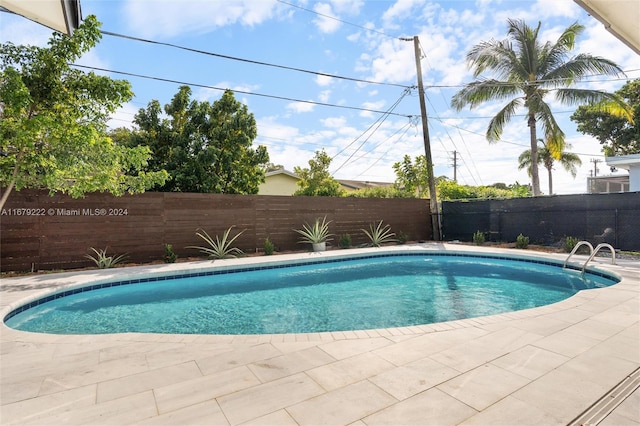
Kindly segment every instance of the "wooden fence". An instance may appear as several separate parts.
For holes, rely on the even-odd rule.
[[[185,247],[203,245],[203,241],[194,234],[199,227],[214,237],[234,225],[232,234],[244,230],[234,244],[248,254],[261,251],[268,236],[278,251],[305,250],[308,246],[297,243],[299,235],[292,230],[300,229],[305,222],[312,223],[317,217],[331,219],[330,230],[335,236],[331,244],[336,248],[338,235],[349,233],[355,246],[368,241],[360,229],[368,228],[370,223],[382,220],[396,233],[403,232],[411,240],[426,240],[431,238],[429,199],[391,199],[275,196],[176,193],[146,193],[132,196],[116,197],[106,194],[90,194],[80,200],[59,194],[52,197],[43,191],[19,191],[11,194],[0,215],[0,271],[11,271],[65,269],[89,266],[93,263],[84,257],[91,247],[108,250],[111,254],[127,253],[130,262],[146,262],[162,260],[164,253],[164,243],[172,244],[175,253],[182,258],[199,256],[199,251]]]

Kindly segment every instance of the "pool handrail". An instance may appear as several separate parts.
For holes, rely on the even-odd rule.
[[[589,255],[593,254],[594,249],[593,245],[590,242],[586,241],[579,241],[574,247],[568,256],[563,265],[564,269],[568,263],[570,259],[577,251],[582,245],[587,245],[589,248]]]
[[[592,260],[601,248],[609,248],[612,254],[612,264],[615,265],[616,263],[616,258],[615,249],[610,244],[606,243],[602,243],[598,244],[582,267],[582,269],[581,273],[584,275],[587,264]]]

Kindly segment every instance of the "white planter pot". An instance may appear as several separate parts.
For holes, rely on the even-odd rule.
[[[312,243],[314,253],[315,252],[321,252],[326,250],[326,242],[321,242],[319,243]]]

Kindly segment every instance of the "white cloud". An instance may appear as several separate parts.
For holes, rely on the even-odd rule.
[[[305,113],[313,111],[315,106],[314,104],[305,102],[295,102],[287,104],[286,108],[296,113]]]
[[[318,98],[320,102],[326,103],[329,101],[331,93],[331,90],[324,90],[319,93]]]
[[[138,113],[139,108],[135,106],[131,103],[127,103],[123,105],[112,114],[110,119],[107,123],[107,126],[112,129],[123,127],[131,129],[135,127],[133,123],[134,116]]]
[[[376,81],[382,81],[394,83],[404,83],[415,80],[415,58],[413,44],[405,41],[392,40],[381,43],[378,48],[376,54],[369,65],[371,69],[372,79]]]
[[[363,102],[362,104],[362,108],[374,110],[380,110],[385,106],[386,102],[387,101],[381,100],[379,101],[375,101]],[[360,114],[361,117],[373,117],[374,113],[373,112],[365,111],[361,111]]]
[[[331,117],[324,119],[321,120],[321,123],[326,127],[335,129],[339,129],[344,127],[347,123],[347,121],[345,117],[341,116],[342,117]]]
[[[326,33],[332,33],[338,30],[341,26],[341,22],[337,20],[331,18],[336,18],[333,13],[331,5],[327,3],[316,3],[312,9],[319,15],[313,21],[321,32]]]
[[[361,9],[364,4],[364,0],[330,0],[336,13],[342,14],[343,13],[351,15],[355,15],[359,13]]]
[[[324,75],[317,75],[315,79],[317,85],[324,87],[324,86],[328,86],[333,84],[335,80],[332,77]]]
[[[537,0],[532,9],[534,13],[538,16],[538,19],[543,20],[546,18],[555,17],[564,17],[573,18],[580,12],[580,8],[574,1],[566,0]]]
[[[385,24],[385,28],[390,26],[397,27],[393,24],[395,20],[400,19],[404,19],[410,17],[416,7],[424,4],[424,0],[397,0],[394,4],[385,11],[382,16],[382,19]]]
[[[160,37],[164,38],[186,33],[206,33],[218,28],[237,23],[248,26],[257,25],[272,17],[277,4],[276,0],[268,0],[254,1],[250,0],[218,1],[203,2],[199,1],[162,1],[151,4],[143,1],[129,0],[124,7],[124,14],[131,32],[147,37]]]
[[[53,30],[22,17],[18,15],[12,15],[0,12],[2,20],[2,25],[0,25],[0,42],[5,42],[9,41],[17,45],[31,45],[45,47],[52,34]]]

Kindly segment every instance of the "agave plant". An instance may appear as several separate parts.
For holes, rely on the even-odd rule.
[[[111,268],[122,261],[126,258],[126,254],[115,256],[107,256],[107,247],[103,250],[98,250],[92,247],[90,248],[96,255],[95,257],[88,254],[84,256],[91,260],[95,263],[98,268],[103,269]]]
[[[383,222],[382,220],[376,224],[370,224],[369,231],[361,229],[367,236],[370,240],[370,246],[375,247],[380,247],[384,243],[394,242],[398,241],[394,237],[395,233],[391,232],[389,224],[382,226]]]
[[[315,222],[312,226],[307,223],[303,224],[303,229],[299,229],[293,230],[301,235],[299,243],[308,243],[315,244],[330,241],[333,234],[330,235],[328,226],[331,221],[326,222],[326,215],[320,223],[320,218],[316,218]]]
[[[244,254],[243,251],[238,248],[232,246],[233,242],[245,231],[243,230],[231,238],[228,237],[233,227],[233,225],[223,233],[221,240],[216,234],[215,240],[205,231],[201,229],[196,230],[196,234],[206,242],[209,246],[188,246],[187,248],[197,249],[201,252],[208,255],[209,258],[218,259],[232,258]]]

